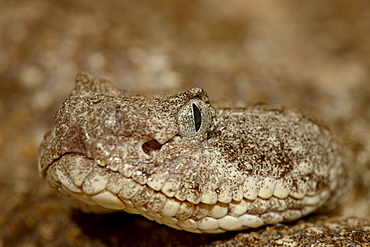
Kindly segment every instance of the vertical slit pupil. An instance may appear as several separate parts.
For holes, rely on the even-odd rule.
[[[192,104],[193,108],[193,113],[194,117],[195,127],[196,132],[198,132],[201,126],[201,121],[202,121],[201,117],[201,113],[198,107],[194,104]]]

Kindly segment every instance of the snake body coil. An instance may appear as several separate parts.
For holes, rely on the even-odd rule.
[[[55,125],[45,137],[40,149],[39,170],[55,191],[85,211],[99,212],[120,211],[143,215],[147,218],[177,229],[198,233],[220,233],[225,231],[259,227],[266,224],[295,220],[316,210],[331,198],[336,196],[343,170],[335,142],[326,128],[297,112],[260,105],[236,109],[214,109],[209,103],[207,93],[199,88],[172,95],[155,98],[128,95],[124,92],[113,87],[110,82],[88,73],[81,73],[77,78],[75,88],[59,109],[55,117]]]

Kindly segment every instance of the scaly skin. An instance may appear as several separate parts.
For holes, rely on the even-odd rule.
[[[55,116],[55,125],[45,138],[40,148],[39,171],[55,191],[85,211],[96,212],[124,211],[142,215],[147,218],[177,229],[198,233],[220,233],[225,231],[259,227],[263,225],[295,220],[321,207],[331,198],[331,203],[335,203],[342,191],[339,187],[343,178],[343,169],[336,145],[328,129],[297,112],[260,105],[252,105],[245,108],[231,109],[215,109],[210,105],[205,91],[197,87],[178,94],[154,98],[129,95],[113,86],[110,82],[88,73],[80,73],[76,80],[76,87],[62,105]]]

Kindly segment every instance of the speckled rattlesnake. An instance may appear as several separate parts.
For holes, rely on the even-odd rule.
[[[85,211],[100,212],[122,210],[142,216],[174,228],[197,233],[220,233],[225,231],[259,227],[266,224],[295,220],[312,212],[337,195],[343,169],[336,145],[328,130],[321,125],[297,112],[261,105],[252,105],[245,108],[215,109],[209,104],[207,93],[198,87],[177,94],[155,98],[129,95],[113,86],[110,82],[88,73],[80,73],[77,78],[75,88],[59,109],[55,117],[55,125],[45,137],[40,149],[39,170],[55,191]]]

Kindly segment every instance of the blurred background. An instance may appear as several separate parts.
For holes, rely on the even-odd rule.
[[[45,132],[52,126],[53,115],[74,86],[75,77],[79,71],[88,71],[112,81],[120,88],[145,94],[173,93],[193,87],[201,87],[208,92],[211,102],[234,101],[262,102],[300,109],[307,114],[316,116],[330,126],[341,144],[352,183],[342,185],[350,187],[350,193],[343,206],[342,215],[370,219],[370,1],[362,0],[320,0],[306,1],[284,0],[247,1],[235,0],[226,1],[214,0],[188,1],[184,0],[136,1],[61,0],[57,1],[38,0],[28,1],[16,0],[10,1],[0,0],[0,238],[0,246],[81,245],[109,246],[122,244],[122,237],[135,243],[140,233],[142,240],[160,244],[163,239],[172,243],[184,243],[194,235],[168,229],[139,217],[122,214],[128,224],[117,221],[117,217],[84,215],[72,210],[54,195],[37,173],[38,147]],[[162,236],[155,240],[141,236],[149,230]],[[205,244],[219,239],[196,235]],[[110,225],[106,229],[101,224]]]

